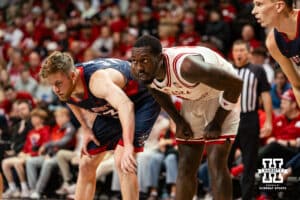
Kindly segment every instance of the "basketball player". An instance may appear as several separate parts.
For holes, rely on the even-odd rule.
[[[154,97],[169,114],[176,124],[176,135],[179,146],[179,170],[176,185],[176,198],[181,200],[192,199],[196,189],[196,180],[197,170],[201,161],[202,153],[206,143],[207,146],[209,169],[212,185],[212,192],[215,199],[232,199],[232,187],[231,180],[227,166],[227,158],[231,147],[230,140],[234,139],[236,134],[239,122],[239,105],[237,105],[243,82],[237,76],[231,64],[216,53],[209,49],[204,47],[184,47],[162,48],[159,40],[151,36],[142,36],[136,42],[132,50],[132,72],[140,81],[148,85]],[[175,95],[183,99],[181,116],[176,110],[170,99],[170,95]]]
[[[135,152],[142,151],[144,142],[147,138],[152,127],[160,111],[159,106],[147,91],[145,87],[140,86],[130,75],[130,67],[129,62],[116,59],[98,59],[74,65],[72,57],[69,54],[56,51],[46,58],[42,66],[41,72],[41,77],[47,80],[60,100],[66,102],[73,112],[80,123],[84,132],[83,139],[83,147],[82,151],[83,155],[80,160],[79,173],[76,188],[75,199],[79,200],[86,199],[93,199],[96,181],[96,169],[107,151],[115,149],[115,160],[120,182],[123,199],[130,200],[138,200],[138,187],[136,173],[136,167]]]
[[[269,33],[266,39],[266,45],[271,55],[278,63],[282,68],[283,71],[287,76],[292,85],[294,93],[296,97],[298,105],[300,105],[300,74],[299,70],[300,64],[300,39],[299,35],[300,25],[300,15],[299,11],[293,8],[293,0],[253,0],[254,6],[252,13],[260,24],[264,27],[272,28]]]

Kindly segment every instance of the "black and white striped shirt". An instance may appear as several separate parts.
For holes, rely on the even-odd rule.
[[[237,73],[242,80],[244,81],[243,88],[241,95],[241,113],[245,113],[255,111],[257,111],[258,107],[258,99],[261,93],[270,90],[270,86],[267,79],[265,71],[261,66],[248,63],[245,66],[239,67],[234,66],[237,71]]]

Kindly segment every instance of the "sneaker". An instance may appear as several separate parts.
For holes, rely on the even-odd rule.
[[[30,195],[30,191],[28,190],[22,190],[20,196],[22,198],[28,198]]]
[[[40,199],[41,197],[41,196],[38,192],[34,191],[30,196],[31,199]]]
[[[57,190],[54,192],[59,195],[63,195],[68,194],[68,190],[69,184],[64,182],[61,187]]]
[[[69,194],[68,196],[67,194],[67,199],[70,200],[68,199],[73,200],[75,199],[75,194]]]
[[[75,194],[76,188],[76,184],[71,184],[73,185],[69,185],[67,188],[67,193],[70,194]]]
[[[3,198],[6,199],[13,197],[14,197],[13,194],[18,190],[15,190],[7,189],[2,195]]]

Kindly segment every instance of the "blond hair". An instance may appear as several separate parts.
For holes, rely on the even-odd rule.
[[[30,114],[31,117],[36,116],[40,118],[45,121],[47,119],[48,115],[48,114],[45,110],[38,108],[36,108],[32,110]]]
[[[69,53],[63,52],[55,51],[49,55],[45,60],[42,65],[40,73],[40,75],[42,78],[46,78],[51,74],[58,73],[56,72],[61,72],[65,74],[67,74],[71,71],[74,71],[75,69],[74,62],[72,57]]]

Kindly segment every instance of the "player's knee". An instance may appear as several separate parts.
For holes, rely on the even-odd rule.
[[[79,167],[79,171],[82,176],[88,179],[95,177],[97,165],[96,167],[93,163],[86,159],[82,159],[80,162]]]
[[[121,159],[116,157],[115,158],[115,167],[118,172],[122,171],[121,168]]]

